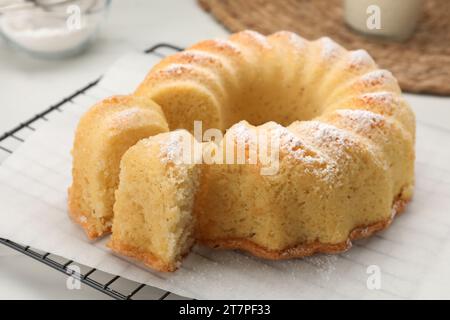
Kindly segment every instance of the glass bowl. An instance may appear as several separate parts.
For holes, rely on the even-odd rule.
[[[18,49],[26,52],[34,56],[46,58],[56,58],[74,55],[86,49],[95,38],[106,17],[107,12],[112,0],[75,0],[73,1],[59,1],[59,4],[49,7],[44,7],[36,6],[20,9],[7,11],[0,16],[0,33],[10,45]]]

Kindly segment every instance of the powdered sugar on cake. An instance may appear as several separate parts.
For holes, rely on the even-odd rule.
[[[234,125],[229,129],[229,133],[232,134],[235,140],[238,144],[244,144],[248,145],[250,144],[254,144],[257,142],[257,138],[256,131],[254,128],[250,127],[248,123],[246,121],[242,121]]]
[[[309,129],[312,131],[313,139],[317,141],[321,144],[324,144],[338,146],[338,148],[335,148],[337,152],[343,149],[344,147],[349,148],[353,146],[354,144],[353,140],[350,134],[331,125],[318,121],[309,121],[304,124],[304,127]]]
[[[374,86],[383,84],[389,81],[391,82],[395,82],[394,77],[393,79],[392,73],[386,70],[377,70],[364,74],[360,79],[361,83],[368,87],[372,87]]]
[[[287,128],[273,122],[271,123],[272,127],[270,130],[270,135],[274,137],[280,141],[280,150],[286,152],[287,156],[306,163],[314,163],[318,164],[324,163],[324,159],[315,151],[311,150],[311,148],[307,147],[304,142]]]
[[[338,161],[345,161],[347,162],[352,161],[352,156],[347,151],[356,145],[355,138],[351,133],[326,123],[318,121],[310,121],[302,123],[302,127],[307,137],[311,137],[312,140],[320,146],[327,146],[327,153],[330,157],[326,161],[327,166],[323,169],[326,179],[330,182],[334,182],[337,174],[341,171],[342,165],[338,165]]]
[[[306,173],[319,177],[324,181],[331,185],[331,184],[335,179],[337,165],[335,161],[319,150],[310,145],[307,145],[306,139],[301,139],[301,137],[294,134],[291,130],[273,122],[270,131],[271,136],[279,137],[280,145],[280,150],[286,153],[287,158],[292,158],[306,165],[304,169]]]
[[[267,49],[270,48],[271,48],[271,46],[267,40],[267,38],[261,34],[253,31],[250,31],[246,30],[248,31],[243,31],[242,33],[249,36],[250,37],[257,43],[261,46]]]
[[[210,63],[214,63],[217,59],[216,57],[204,51],[191,50],[189,51],[185,51],[179,54],[182,56],[189,58],[191,64],[192,63],[201,63],[205,61],[207,61]]]
[[[114,115],[113,121],[113,125],[118,126],[128,123],[131,119],[135,118],[139,117],[137,116],[142,112],[142,108],[132,107],[127,109],[126,109],[119,112]]]
[[[238,46],[231,42],[226,40],[220,39],[214,39],[213,42],[216,48],[218,48],[222,50],[230,50],[236,53],[237,54],[241,54],[241,51]]]
[[[352,128],[357,132],[368,132],[372,128],[376,127],[385,122],[385,118],[381,115],[368,111],[364,110],[352,109],[342,109],[335,112],[341,116],[350,119]]]
[[[364,66],[368,66],[375,65],[375,63],[369,54],[364,50],[355,50],[349,52],[349,61],[348,61],[350,68],[354,69],[358,69]]]
[[[340,51],[341,51],[341,47],[334,41],[327,37],[322,37],[324,38],[320,38],[320,43],[322,44],[321,53],[322,57],[327,60],[330,59],[337,57]]]
[[[190,140],[189,133],[185,131],[181,130],[177,130],[172,132],[167,140],[160,143],[160,157],[162,162],[165,163],[171,162],[172,163],[179,163],[182,158],[183,146],[183,142],[186,138]]]
[[[294,47],[298,50],[304,50],[306,47],[306,40],[300,37],[295,34],[291,33],[289,33],[289,42],[294,45]]]
[[[170,75],[170,74],[175,75],[175,74],[178,75],[182,74],[184,71],[192,69],[192,67],[190,66],[177,63],[174,63],[168,66],[169,67],[164,68],[164,72]]]
[[[366,93],[360,97],[363,101],[371,105],[375,103],[382,103],[388,105],[398,104],[398,97],[393,94],[394,93],[381,91],[381,92]]]

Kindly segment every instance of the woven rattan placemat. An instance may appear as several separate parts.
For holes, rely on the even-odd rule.
[[[424,12],[415,34],[407,42],[401,43],[382,41],[364,37],[351,31],[343,22],[343,1],[337,0],[198,0],[202,7],[209,12],[221,23],[232,32],[248,29],[252,29],[267,35],[280,30],[288,30],[293,31],[308,39],[314,39],[324,36],[329,36],[348,49],[364,48],[370,53],[381,67],[391,70],[399,81],[403,91],[450,95],[450,0],[425,0]]]

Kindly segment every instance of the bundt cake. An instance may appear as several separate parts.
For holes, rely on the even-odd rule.
[[[414,181],[415,116],[402,96],[397,81],[389,71],[381,70],[364,50],[348,51],[328,38],[308,41],[290,32],[279,32],[266,37],[250,30],[230,35],[229,40],[209,40],[201,42],[184,51],[165,58],[152,69],[132,96],[150,105],[153,100],[162,108],[161,133],[166,127],[164,116],[170,130],[183,129],[190,131],[201,144],[203,158],[192,163],[168,162],[162,146],[173,145],[173,134],[161,134],[138,143],[123,159],[114,209],[113,234],[110,246],[115,252],[134,257],[159,270],[174,270],[194,239],[209,246],[244,250],[261,257],[276,259],[307,256],[317,252],[339,252],[351,247],[351,240],[367,236],[386,227],[412,196]],[[106,192],[98,183],[92,188],[91,175],[76,179],[76,172],[88,169],[89,163],[76,160],[79,152],[97,151],[98,142],[77,138],[88,134],[82,126],[83,120],[78,129],[74,150],[74,190],[78,190],[77,202],[85,203],[97,198],[96,206],[91,205],[75,211],[75,216],[96,217],[95,223],[103,226],[111,221],[112,213],[109,208],[105,220],[96,207],[111,208],[114,200],[112,193],[118,182],[108,184],[109,203],[98,197]],[[196,131],[195,121],[201,121],[205,135]],[[262,136],[268,144],[260,153]],[[99,235],[108,230],[104,228],[90,235]],[[134,142],[123,146],[122,155]],[[205,153],[210,159],[212,153],[215,161],[205,161]],[[258,156],[269,154],[269,162]],[[235,162],[229,162],[229,150]],[[177,198],[182,193],[186,199]]]
[[[81,225],[90,239],[94,239],[106,233],[110,232],[112,223],[114,199],[114,193],[118,185],[119,173],[119,166],[122,155],[132,146],[140,140],[149,136],[168,131],[168,126],[160,107],[150,100],[132,96],[116,96],[102,101],[91,108],[81,119],[78,126],[72,151],[73,161],[72,175],[73,179],[68,198],[69,211],[73,220]]]

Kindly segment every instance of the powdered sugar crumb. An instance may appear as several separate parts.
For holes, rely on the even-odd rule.
[[[333,179],[336,165],[333,161],[329,159],[318,150],[306,145],[299,136],[295,135],[292,131],[285,127],[274,122],[269,122],[257,128],[250,125],[245,121],[241,121],[230,128],[227,134],[230,134],[237,143],[244,145],[256,145],[259,143],[268,143],[267,148],[273,148],[277,142],[277,147],[281,153],[280,156],[300,162],[307,165],[301,168],[307,173],[320,177],[325,181],[331,182]],[[265,131],[265,140],[261,140]]]
[[[394,81],[394,79],[392,75],[389,71],[385,70],[375,70],[370,72],[363,75],[360,79],[362,83],[368,86],[373,86],[385,83],[389,80]]]
[[[378,102],[384,103],[390,105],[397,103],[396,98],[393,93],[385,91],[383,91],[379,92],[367,93],[361,96],[362,100],[367,103]]]
[[[167,140],[160,142],[160,154],[161,162],[166,163],[170,162],[173,163],[179,163],[182,158],[183,147],[185,139],[189,139],[190,142],[190,138],[188,132],[184,130],[176,130],[171,132]]]
[[[367,53],[367,51],[361,49],[359,50],[350,51],[349,56],[349,66],[352,68],[359,68],[362,66],[367,66],[374,65],[375,63],[371,56]]]
[[[351,137],[348,133],[333,126],[319,121],[310,121],[306,123],[306,127],[308,127],[313,130],[313,138],[321,143],[332,143],[339,146],[345,146],[349,147],[353,145],[353,142]],[[343,149],[341,148],[335,148],[338,149]]]
[[[378,114],[365,110],[341,109],[336,112],[341,116],[347,118],[351,120],[352,129],[356,130],[358,132],[366,132],[370,129],[375,127],[383,123],[385,119],[382,115]]]
[[[276,34],[285,35],[286,35],[290,44],[298,50],[302,50],[306,48],[306,40],[296,34],[292,32],[289,32],[283,31]]]
[[[259,33],[254,31],[246,30],[248,31],[243,31],[243,33],[249,36],[253,39],[260,45],[265,48],[269,48],[271,47],[266,37]]]
[[[213,42],[217,48],[224,49],[226,48],[231,50],[237,53],[240,53],[241,51],[238,46],[231,42],[227,40],[221,39],[214,39]]]
[[[215,56],[204,51],[194,50],[188,50],[183,52],[179,54],[186,57],[188,57],[191,61],[192,62],[201,62],[206,60],[210,61],[214,61],[218,59]]]
[[[249,125],[246,121],[241,121],[231,127],[228,132],[233,135],[237,143],[242,144],[251,144],[256,143],[256,130]]]
[[[318,150],[306,145],[306,144],[302,139],[287,128],[273,122],[265,124],[271,126],[270,131],[271,135],[279,138],[280,144],[280,150],[286,152],[287,157],[300,161],[307,165],[304,169],[306,173],[312,174],[320,178],[327,183],[331,183],[336,175],[336,163],[327,157]]]
[[[324,159],[319,156],[315,151],[309,150],[301,139],[294,134],[287,128],[275,123],[271,123],[270,135],[277,138],[280,142],[280,150],[287,152],[287,156],[306,163],[324,163]]]
[[[356,144],[351,132],[347,132],[329,124],[318,121],[308,121],[303,124],[303,128],[307,130],[309,136],[320,145],[326,145],[332,154],[329,160],[328,158],[326,169],[322,170],[326,173],[325,179],[329,182],[334,181],[336,176],[341,170],[336,161],[340,160],[351,161],[351,157],[347,150]]]
[[[141,112],[143,110],[137,107],[132,107],[118,112],[114,114],[114,125],[120,125],[120,124],[129,122],[130,120]]]
[[[322,37],[324,38],[320,38],[320,43],[321,41],[322,47],[321,54],[324,59],[329,59],[333,58],[337,56],[339,52],[341,47],[334,41],[331,39],[327,37]]]
[[[167,67],[163,69],[164,72],[170,74],[175,74],[179,75],[183,73],[183,70],[187,70],[191,68],[187,65],[185,65],[177,63],[172,63],[174,64],[171,64]]]
[[[314,266],[315,268],[316,273],[320,276],[321,280],[325,281],[329,281],[332,274],[335,272],[336,268],[336,264],[338,260],[338,256],[334,255],[316,255],[318,256],[309,257],[305,259],[308,263]]]

